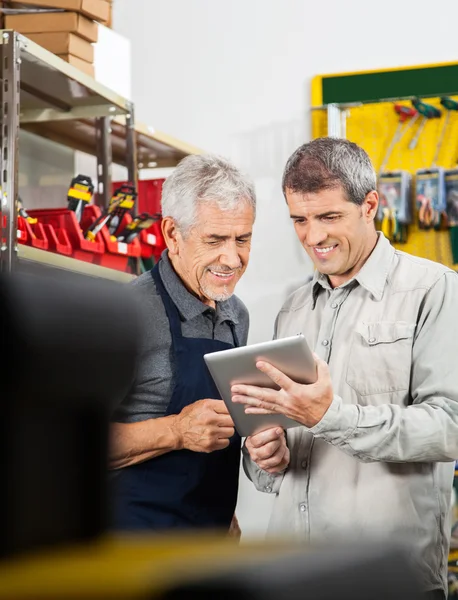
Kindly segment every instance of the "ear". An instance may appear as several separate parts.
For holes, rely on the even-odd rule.
[[[365,216],[367,222],[371,222],[375,219],[377,212],[379,201],[379,197],[377,191],[374,190],[368,193],[365,198],[362,207],[363,211],[363,215]]]
[[[162,233],[166,244],[170,254],[173,255],[177,255],[179,250],[178,238],[180,234],[176,224],[172,217],[164,217],[162,221],[161,228]]]

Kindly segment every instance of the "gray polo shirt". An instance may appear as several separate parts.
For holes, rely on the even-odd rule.
[[[147,272],[134,280],[133,284],[140,299],[143,310],[142,316],[144,323],[140,354],[136,377],[127,396],[115,412],[113,420],[117,422],[135,422],[165,416],[175,384],[175,368],[171,344],[172,343],[169,323],[163,303],[154,283],[151,273]],[[164,285],[180,314],[183,337],[213,339],[233,344],[233,337],[230,323],[234,324],[235,332],[240,345],[245,345],[247,341],[249,322],[248,311],[240,299],[234,296],[225,301],[216,303],[216,310],[206,305],[188,291],[175,272],[165,251],[159,266],[160,274]]]

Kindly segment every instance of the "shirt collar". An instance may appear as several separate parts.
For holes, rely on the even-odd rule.
[[[180,313],[182,320],[187,321],[207,312],[212,308],[200,301],[198,298],[188,291],[181,279],[175,271],[168,256],[168,249],[162,253],[159,265],[159,269],[162,281],[166,290]],[[238,319],[235,304],[235,299],[232,297],[227,300],[216,303],[216,310],[217,320],[221,322],[228,321],[238,324]]]
[[[342,286],[353,285],[355,281],[363,287],[378,301],[382,299],[384,290],[395,251],[387,239],[382,232],[377,232],[378,238],[375,248],[365,263],[356,276]],[[315,307],[316,301],[321,289],[332,289],[327,276],[315,270],[312,283],[313,308]]]

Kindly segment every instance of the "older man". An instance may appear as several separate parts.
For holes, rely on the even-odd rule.
[[[168,248],[152,271],[139,277],[135,285],[146,309],[142,356],[131,392],[116,412],[112,432],[111,467],[119,470],[114,480],[115,493],[114,514],[116,527],[123,529],[218,528],[229,530],[237,499],[241,439],[234,431],[233,422],[213,382],[203,359],[204,354],[246,344],[248,329],[248,312],[233,292],[248,263],[255,212],[255,195],[252,183],[227,161],[216,156],[191,156],[184,159],[164,183],[162,196],[163,232]]]
[[[246,440],[246,470],[258,489],[276,494],[271,524],[272,531],[297,534],[300,538],[334,540],[341,536],[400,539],[410,545],[425,590],[431,598],[445,598],[447,557],[450,533],[450,510],[454,460],[458,455],[458,320],[456,316],[458,293],[458,275],[444,266],[395,250],[373,226],[378,204],[375,172],[365,151],[345,140],[327,138],[315,140],[299,148],[287,162],[283,180],[283,189],[298,238],[316,267],[314,278],[290,296],[277,317],[275,336],[283,337],[302,332],[317,355],[318,381],[312,385],[298,385],[266,362],[257,365],[281,387],[279,391],[239,385],[233,388],[234,401],[248,404],[247,413],[281,413],[298,421],[304,426],[287,431],[287,444],[282,429],[267,430]]]

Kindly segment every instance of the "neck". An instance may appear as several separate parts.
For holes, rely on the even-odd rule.
[[[206,297],[201,293],[199,289],[194,289],[190,283],[186,272],[181,267],[180,262],[176,256],[169,253],[168,256],[170,262],[173,269],[189,293],[190,293],[197,298],[204,304],[216,310],[216,302]]]
[[[357,275],[372,253],[376,245],[378,240],[378,236],[376,231],[374,227],[373,233],[369,236],[367,244],[361,256],[356,263],[350,270],[343,274],[339,275],[328,276],[329,281],[332,288],[338,287],[342,285]]]

